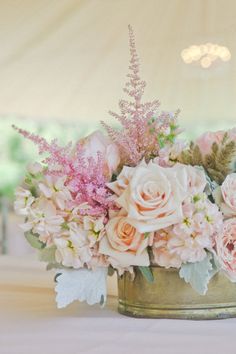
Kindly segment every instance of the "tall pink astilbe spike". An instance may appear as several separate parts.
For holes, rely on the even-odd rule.
[[[13,126],[18,132],[26,138],[34,142],[38,146],[40,154],[47,153],[49,156],[43,161],[47,166],[45,172],[45,174],[61,177],[66,177],[65,183],[69,188],[73,197],[69,207],[72,208],[78,208],[78,212],[82,215],[90,215],[94,216],[107,215],[108,209],[113,207],[112,195],[111,192],[106,185],[108,181],[104,173],[104,158],[99,152],[97,156],[86,158],[84,155],[83,146],[78,142],[74,148],[70,142],[66,147],[60,147],[54,139],[50,144],[43,138],[24,130]],[[88,208],[84,208],[85,203],[87,204]]]
[[[160,135],[163,141],[163,137],[167,131],[169,135],[169,126],[172,125],[172,130],[171,134],[173,135],[175,128],[175,120],[176,116],[173,117],[171,114],[167,113],[158,114],[159,101],[155,100],[150,102],[142,103],[142,100],[146,83],[146,82],[140,79],[139,60],[136,49],[134,33],[132,28],[129,24],[128,28],[129,32],[130,60],[128,79],[123,90],[131,99],[130,101],[121,99],[119,103],[120,113],[109,112],[111,116],[112,116],[120,122],[122,126],[120,130],[113,128],[104,122],[102,124],[110,137],[118,146],[120,150],[122,158],[122,162],[129,165],[136,165],[141,159],[145,158],[147,160],[158,155],[158,151],[162,147],[160,143]]]

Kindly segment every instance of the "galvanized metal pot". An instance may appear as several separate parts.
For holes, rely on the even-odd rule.
[[[219,319],[232,317],[236,317],[236,284],[231,282],[222,274],[218,273],[210,282],[207,294],[203,296],[195,292],[190,285],[186,283],[180,278],[176,269],[168,269],[152,266],[152,270],[154,277],[154,282],[150,283],[138,272],[133,282],[130,275],[127,271],[123,276],[118,278],[118,292],[119,300],[118,311],[122,314],[134,317],[155,318],[189,319],[194,320]]]

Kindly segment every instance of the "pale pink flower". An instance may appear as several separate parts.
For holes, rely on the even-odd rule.
[[[236,173],[233,173],[228,175],[222,184],[214,193],[214,197],[216,201],[223,213],[226,217],[236,216]]]
[[[117,260],[122,267],[127,267],[131,265],[142,265],[144,266],[149,264],[149,258],[147,252],[149,234],[141,234],[133,225],[133,220],[127,216],[125,212],[121,211],[118,215],[109,220],[105,227],[106,231],[105,237],[101,239],[100,246],[100,252],[113,258]]]
[[[67,225],[69,229],[67,236],[56,238],[54,242],[57,248],[56,251],[56,261],[67,267],[79,268],[84,266],[84,264],[90,261],[92,257],[92,251],[89,245],[89,242],[87,236],[87,232],[79,223],[72,222]]]
[[[236,282],[236,218],[232,218],[225,221],[223,227],[223,232],[216,235],[215,242],[216,240],[216,251],[221,265],[223,270],[227,276],[231,281]]]
[[[133,226],[141,233],[155,231],[163,228],[178,222],[182,219],[182,203],[187,195],[187,175],[185,165],[179,165],[178,168],[173,167],[169,168],[163,168],[152,162],[147,165],[140,165],[135,168],[133,175],[128,186],[116,201],[118,205],[122,207],[127,211],[128,217],[132,219]]]
[[[189,193],[192,195],[195,195],[203,192],[205,188],[207,183],[206,176],[203,170],[197,167],[196,167],[188,165],[186,167],[187,172],[188,186]]]
[[[96,160],[99,152],[105,161],[104,165],[105,173],[111,177],[113,173],[117,170],[120,162],[120,158],[119,151],[117,145],[112,142],[108,137],[102,134],[102,132],[97,130],[93,133],[85,138],[81,139],[80,143],[83,148],[84,153],[84,157],[88,158],[92,157]]]
[[[105,219],[103,216],[98,218],[96,218],[89,216],[84,216],[83,219],[83,227],[86,232],[87,230],[87,237],[89,242],[89,246],[91,247],[95,247],[95,244],[97,244],[105,234],[105,227],[104,225]]]
[[[56,205],[59,209],[64,210],[72,199],[71,193],[65,184],[66,180],[66,177],[63,177],[46,175],[42,181],[38,184],[39,189],[43,195],[47,198],[52,200]]]
[[[25,189],[21,187],[18,187],[16,190],[15,195],[16,199],[14,203],[14,208],[16,212],[18,215],[27,216],[31,213],[30,212],[33,202],[34,204],[35,199],[32,195],[30,191]]]
[[[43,172],[43,167],[40,163],[36,162],[32,163],[30,163],[27,168],[27,170],[30,174],[35,175],[36,175]]]
[[[108,266],[107,257],[106,257],[98,252],[99,241],[104,235],[104,228],[103,219],[95,219],[90,217],[84,216],[80,221],[67,223],[64,231],[61,236],[54,239],[54,243],[57,247],[56,252],[56,261],[67,267],[79,268],[87,266],[89,268],[94,268],[98,266]]]
[[[153,248],[154,260],[158,265],[167,267],[180,267],[182,263],[190,262],[191,263],[199,262],[205,258],[207,250],[213,251],[215,235],[221,232],[222,226],[222,215],[218,210],[217,206],[209,201],[204,194],[200,194],[187,198],[183,204],[183,217],[182,221],[170,227],[155,233]]]
[[[61,227],[64,221],[63,216],[59,215],[55,206],[52,201],[48,200],[44,198],[40,198],[34,204],[33,208],[30,209],[30,214],[27,221],[21,226],[24,231],[31,231],[35,234],[39,234],[39,240],[45,243],[49,246],[53,243],[53,238],[58,236],[61,231]]]
[[[177,253],[171,252],[168,248],[168,244],[171,237],[168,231],[166,230],[161,230],[157,232],[156,231],[154,238],[152,250],[154,258],[154,263],[162,267],[168,268],[172,267],[176,268],[180,268],[182,263],[182,261],[180,257]]]
[[[161,149],[160,150],[157,157],[154,160],[154,162],[158,163],[160,166],[165,167],[170,167],[176,164],[177,161],[179,156],[184,149],[186,148],[186,144],[184,141],[180,140],[178,141],[177,141],[172,145],[168,145]]]
[[[207,132],[201,135],[196,141],[196,143],[199,147],[201,152],[204,156],[211,153],[211,149],[214,142],[215,143],[220,144],[222,141],[225,134],[225,131],[219,131],[215,132]]]

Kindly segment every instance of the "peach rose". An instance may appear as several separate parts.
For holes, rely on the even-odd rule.
[[[105,169],[109,176],[111,177],[113,173],[117,169],[120,162],[120,156],[118,148],[115,144],[111,142],[109,138],[104,135],[99,131],[95,131],[95,132],[91,134],[85,138],[80,140],[80,142],[84,149],[85,157],[91,157],[96,158],[96,155],[98,152],[101,153],[104,158],[106,162]]]
[[[211,153],[211,148],[214,142],[218,144],[221,143],[225,133],[225,131],[218,131],[216,132],[207,132],[203,134],[196,140],[196,144],[198,145],[203,155],[207,155],[207,154]]]
[[[216,250],[219,260],[219,261],[222,266],[222,268],[226,275],[231,281],[236,282],[236,218],[232,218],[225,221],[223,226],[223,230],[222,234],[218,234],[216,237]]]
[[[182,217],[182,203],[187,195],[187,171],[186,166],[180,164],[176,166],[168,168],[163,168],[152,162],[147,165],[140,165],[135,168],[133,175],[127,187],[117,200],[117,204],[124,208],[127,211],[128,217],[132,219],[132,224],[140,233],[156,231],[181,221]]]
[[[119,215],[111,219],[110,219],[106,226],[106,236],[101,239],[99,251],[103,254],[107,255],[113,258],[123,267],[127,267],[131,265],[149,266],[149,257],[147,252],[147,248],[149,240],[149,235],[141,234],[133,225],[133,220],[126,216],[122,215]]]
[[[221,186],[221,187],[217,188],[214,193],[214,197],[221,210],[226,217],[236,216],[236,173],[233,173],[228,175]]]

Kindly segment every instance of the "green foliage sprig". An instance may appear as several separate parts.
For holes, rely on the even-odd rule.
[[[221,144],[213,143],[211,149],[211,153],[204,156],[201,151],[197,144],[191,143],[189,149],[182,152],[178,160],[182,163],[189,165],[196,166],[202,166],[206,171],[210,178],[215,181],[219,184],[222,184],[228,174],[234,172],[235,168],[236,154],[236,142],[229,139],[227,132],[223,138]]]

